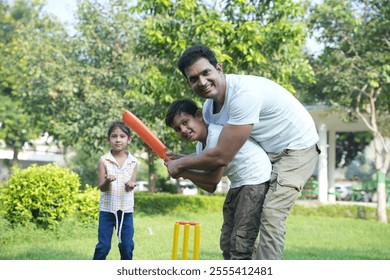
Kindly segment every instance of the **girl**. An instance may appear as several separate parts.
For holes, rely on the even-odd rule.
[[[110,251],[113,228],[115,227],[119,242],[118,246],[122,260],[132,260],[134,245],[133,239],[134,233],[133,222],[134,200],[134,191],[136,176],[138,165],[138,160],[127,151],[127,145],[130,144],[132,139],[130,129],[121,121],[114,121],[110,126],[108,132],[108,141],[111,147],[110,151],[101,157],[98,163],[98,176],[99,188],[101,192],[99,210],[98,242],[95,249],[93,260],[104,260]]]

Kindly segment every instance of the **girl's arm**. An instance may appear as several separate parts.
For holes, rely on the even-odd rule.
[[[111,183],[111,182],[116,180],[115,176],[107,174],[107,171],[105,166],[102,160],[99,160],[98,165],[98,186],[101,191],[104,192],[109,190]]]
[[[127,182],[125,184],[125,190],[128,192],[133,190],[134,189],[137,176],[138,168],[138,162],[137,162],[134,167],[131,179]]]
[[[225,168],[221,167],[211,171],[195,170],[186,170],[179,174],[182,178],[191,180],[192,182],[200,188],[206,191],[211,193],[215,192],[217,184],[219,183],[222,177],[224,169]]]

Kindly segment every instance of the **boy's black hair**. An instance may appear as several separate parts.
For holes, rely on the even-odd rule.
[[[119,128],[130,138],[131,136],[131,131],[129,127],[122,121],[120,120],[115,120],[117,121],[113,121],[110,125],[107,136],[110,138],[110,136],[113,130],[118,127]]]
[[[172,123],[175,116],[180,114],[182,113],[186,113],[191,115],[195,117],[196,113],[199,109],[195,102],[191,99],[180,99],[182,100],[177,100],[173,102],[170,106],[166,115],[165,120],[166,126],[171,127],[172,127]]]
[[[178,63],[178,68],[187,80],[187,78],[188,78],[185,73],[185,69],[193,64],[200,59],[203,58],[207,59],[212,66],[216,67],[218,63],[218,62],[213,52],[208,47],[201,45],[195,45],[185,50],[180,57]]]

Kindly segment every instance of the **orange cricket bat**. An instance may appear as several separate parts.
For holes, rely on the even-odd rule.
[[[141,139],[162,159],[167,160],[171,159],[165,154],[168,150],[166,147],[153,133],[140,119],[130,112],[126,110],[122,116],[123,121],[135,132],[136,132]]]

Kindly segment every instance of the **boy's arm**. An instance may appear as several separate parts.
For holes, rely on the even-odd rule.
[[[192,170],[186,170],[179,174],[182,178],[191,180],[192,182],[200,188],[206,191],[211,193],[215,192],[217,184],[219,183],[222,177],[224,168],[222,167],[212,171]]]

